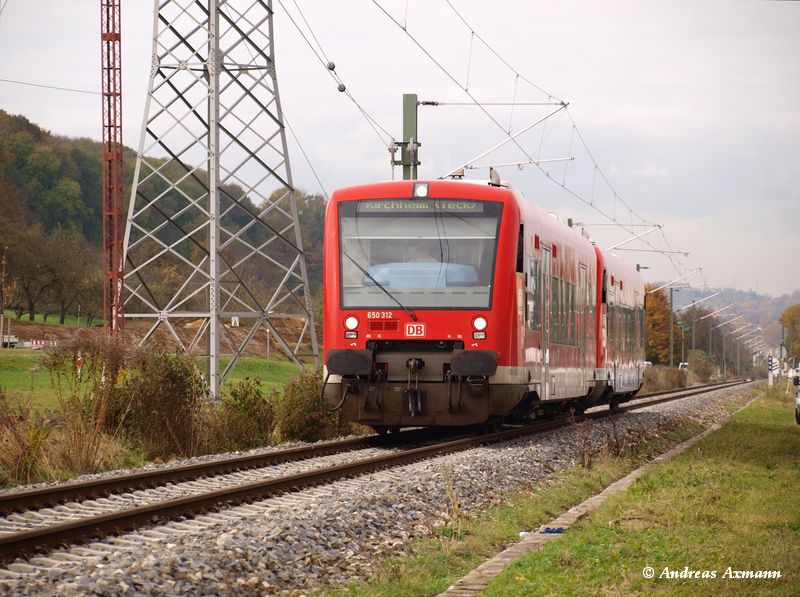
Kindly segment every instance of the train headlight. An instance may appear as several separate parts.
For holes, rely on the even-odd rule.
[[[480,332],[485,330],[488,324],[487,320],[483,316],[478,316],[473,319],[472,324],[475,330]]]
[[[484,331],[476,331],[474,332],[473,333],[473,338],[476,339],[486,339],[486,332]]]
[[[413,189],[413,193],[415,198],[424,198],[428,197],[429,187],[428,183],[415,183]]]
[[[359,326],[359,321],[357,317],[353,315],[348,315],[344,321],[344,325],[347,330],[354,330]]]

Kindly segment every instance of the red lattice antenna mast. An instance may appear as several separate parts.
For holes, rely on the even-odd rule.
[[[123,177],[121,47],[121,33],[120,0],[101,0],[102,93],[103,130],[102,183],[103,235],[104,255],[104,313],[107,329],[112,336],[123,331],[123,272],[122,255],[123,233]]]

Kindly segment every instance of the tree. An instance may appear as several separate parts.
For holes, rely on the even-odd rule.
[[[9,246],[9,268],[23,301],[28,307],[29,320],[34,321],[35,307],[52,283],[51,272],[49,261],[50,257],[45,249],[47,239],[40,224],[29,227],[12,236]],[[16,309],[18,316],[22,313]]]
[[[8,277],[8,247],[0,245],[0,349],[2,346],[2,338],[5,332],[5,324],[4,317],[5,307],[11,303],[11,299],[15,293],[15,285]]]
[[[784,340],[787,351],[789,357],[800,359],[800,304],[796,304],[787,308],[780,317],[779,322],[785,329],[785,338]]]
[[[85,289],[81,296],[81,302],[82,312],[85,314],[87,326],[92,326],[95,318],[103,318],[104,304],[103,288],[104,276],[100,268],[93,268],[89,272],[88,277],[85,282]]]
[[[657,364],[669,364],[669,333],[670,307],[666,293],[663,289],[647,295],[647,306],[645,312],[645,350],[647,360]],[[677,343],[678,349],[680,346],[680,332],[677,323],[673,320],[673,343]],[[657,286],[653,284],[647,284],[644,291],[648,293]]]
[[[59,323],[63,325],[68,311],[88,288],[88,281],[93,270],[99,268],[85,239],[81,233],[75,230],[64,230],[59,227],[48,238],[48,251],[51,256],[50,264],[52,281],[49,293],[59,310]]]

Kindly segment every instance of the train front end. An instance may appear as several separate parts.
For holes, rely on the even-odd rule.
[[[520,214],[511,191],[482,184],[452,181],[397,181],[336,190],[328,204],[325,230],[324,325],[325,401],[330,408],[340,408],[345,419],[384,429],[408,426],[465,425],[484,422],[509,411],[525,392],[527,386],[512,377],[516,369],[517,319],[514,266]]]

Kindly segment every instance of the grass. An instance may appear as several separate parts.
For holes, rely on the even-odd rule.
[[[262,358],[245,357],[240,359],[223,387],[236,383],[247,377],[252,379],[257,378],[261,379],[264,392],[282,388],[287,381],[299,373],[299,368],[294,363],[286,361],[267,360]],[[230,358],[221,358],[221,370],[225,368],[230,361]]]
[[[74,315],[67,314],[63,326],[71,328],[83,327],[87,327],[87,316],[81,316],[80,320]],[[34,313],[34,323],[45,323],[48,325],[59,326],[59,313],[50,313],[46,322],[44,320],[42,313]],[[7,309],[4,312],[5,318],[12,318],[12,335],[15,335],[14,327],[17,322],[16,314],[13,310]],[[102,326],[103,321],[102,317],[95,317],[93,321],[93,327]],[[29,317],[26,311],[20,321],[25,322],[29,322]]]
[[[573,527],[559,540],[546,544],[543,549],[516,562],[491,583],[485,595],[687,594],[728,595],[740,592],[779,595],[797,595],[800,588],[800,435],[793,419],[793,399],[776,388],[762,393],[758,401],[737,415],[720,429],[671,461],[648,472],[627,491],[610,498],[591,517]],[[723,578],[729,566],[733,570],[781,570],[781,579],[739,579]],[[714,572],[717,578],[669,578],[669,571],[686,573],[687,566],[689,571]],[[655,578],[650,581],[642,576],[645,566],[653,567]]]
[[[37,406],[46,409],[57,407],[57,395],[52,386],[50,374],[46,369],[40,366],[41,358],[41,351],[18,349],[0,349],[0,388],[5,389],[8,394],[20,393],[23,397],[32,399]]]
[[[407,552],[385,558],[380,565],[380,571],[370,580],[332,589],[324,589],[324,594],[356,596],[374,596],[413,597],[438,594],[484,561],[519,539],[519,532],[535,529],[587,498],[599,492],[613,481],[623,476],[647,459],[699,432],[699,425],[689,425],[620,457],[607,456],[595,459],[591,468],[575,466],[557,474],[552,482],[527,488],[509,497],[504,504],[494,507],[475,517],[461,517],[452,525],[437,530],[434,537],[415,540]]]

